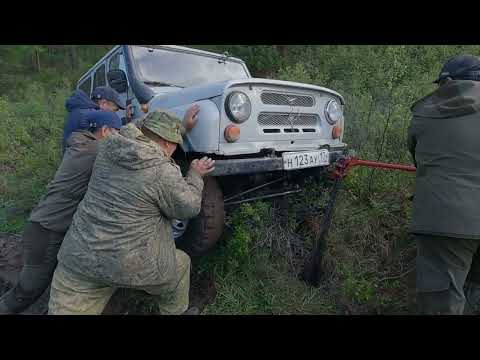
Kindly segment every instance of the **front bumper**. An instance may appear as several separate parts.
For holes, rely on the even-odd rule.
[[[244,175],[252,174],[276,171],[284,171],[283,157],[273,157],[252,158],[244,159],[218,160],[215,161],[215,170],[209,175],[212,176]],[[330,164],[336,162],[339,157],[345,155],[345,149],[337,150],[330,151]]]

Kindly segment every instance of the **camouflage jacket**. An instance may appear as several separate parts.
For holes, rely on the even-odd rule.
[[[191,170],[184,179],[179,167],[169,159],[158,145],[143,135],[134,125],[130,124],[117,134],[110,135],[100,147],[88,190],[75,215],[71,227],[66,235],[57,259],[71,270],[114,286],[138,286],[159,285],[176,279],[176,267],[175,244],[172,232],[171,220],[176,219],[182,220],[196,217],[200,211],[203,186],[203,179]]]
[[[72,132],[67,142],[66,152],[53,180],[49,183],[46,193],[37,206],[32,212],[29,221],[40,223],[45,228],[49,230],[61,233],[66,233],[72,221],[73,216],[87,189],[98,149],[98,142],[92,133],[85,131]]]
[[[412,233],[439,235],[452,237],[480,239],[480,82],[461,80],[456,80],[443,85],[430,95],[420,100],[412,107],[413,117],[408,134],[408,145],[417,166],[416,186],[411,226]]]

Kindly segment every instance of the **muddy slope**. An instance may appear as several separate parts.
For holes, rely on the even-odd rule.
[[[13,286],[17,280],[23,264],[23,246],[21,236],[0,233],[0,296]],[[150,296],[142,292],[126,289],[120,289],[114,295],[103,312],[104,315],[142,315],[155,313],[155,300]],[[213,279],[201,278],[197,279],[193,278],[190,294],[191,298],[191,304],[202,309],[215,297],[215,289]],[[23,313],[26,315],[39,315],[47,313],[50,288],[48,288],[39,300]]]

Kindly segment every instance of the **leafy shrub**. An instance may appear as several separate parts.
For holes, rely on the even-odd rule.
[[[69,91],[65,89],[60,89],[47,93],[43,87],[35,83],[28,86],[21,101],[12,102],[5,98],[0,98],[0,115],[2,119],[0,123],[0,162],[2,169],[0,173],[0,183],[2,196],[0,200],[0,214],[1,220],[0,231],[6,231],[19,232],[23,225],[23,221],[44,192],[46,186],[51,179],[60,161],[61,155],[60,144],[65,116],[64,103]]]

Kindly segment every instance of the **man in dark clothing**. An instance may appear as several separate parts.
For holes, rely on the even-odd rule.
[[[70,98],[66,102],[66,108],[69,114],[64,127],[63,148],[65,151],[66,142],[71,134],[77,130],[88,129],[89,125],[92,121],[101,120],[104,118],[108,119],[111,115],[109,113],[116,112],[120,109],[124,109],[127,107],[123,103],[119,94],[113,89],[109,87],[98,87],[93,91],[91,100],[82,90],[76,90]],[[126,115],[130,120],[131,114],[128,110]]]
[[[97,153],[98,140],[104,139],[112,130],[121,128],[121,119],[111,111],[106,113],[91,122],[89,130],[74,131],[67,141],[66,152],[52,182],[48,185],[46,194],[32,213],[25,229],[23,238],[24,250],[24,266],[20,274],[19,280],[15,287],[10,290],[0,298],[0,314],[10,314],[19,313],[25,310],[37,300],[49,286],[57,263],[57,254],[64,237],[71,223],[73,216],[87,189],[93,166]]]
[[[468,55],[454,57],[446,63],[437,81],[439,88],[412,106],[413,118],[408,134],[408,146],[417,167],[416,186],[411,226],[410,230],[417,242],[417,301],[420,314],[460,314],[474,310],[479,305],[480,295],[480,143],[478,137],[480,130],[480,58]]]

